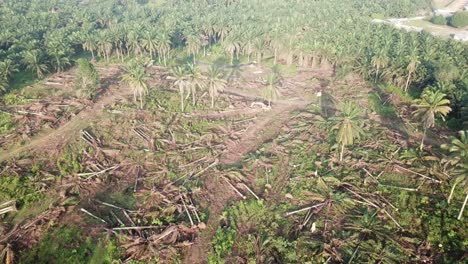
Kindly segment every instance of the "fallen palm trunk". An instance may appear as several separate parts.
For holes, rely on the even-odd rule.
[[[99,147],[103,144],[102,143],[99,139],[97,139],[90,134],[90,133],[85,130],[83,130],[82,133],[82,139],[90,145],[94,147]]]
[[[311,206],[304,208],[294,211],[286,213],[285,216],[289,216],[297,213],[309,210],[315,208],[322,206],[326,203],[324,202],[313,206]]]
[[[182,196],[181,194],[180,196],[181,200],[184,207],[186,213],[190,221],[192,227],[193,225],[194,227],[194,223],[192,218],[190,214],[186,204],[183,197]]]
[[[25,115],[34,115],[42,119],[47,120],[51,122],[56,122],[57,120],[58,119],[52,116],[45,115],[41,113],[28,112],[19,110],[18,109],[17,113]]]
[[[229,180],[223,177],[223,178],[229,186],[230,188],[234,190],[234,192],[240,196],[241,198],[245,200],[246,198],[242,193],[229,182]]]
[[[353,191],[348,188],[344,188],[359,198],[366,202],[366,204],[367,204],[375,208],[383,211],[399,228],[403,230],[403,227],[387,212],[383,207],[379,206],[365,198],[361,195]]]
[[[94,218],[102,222],[107,224],[107,222],[101,218],[100,218],[97,216],[91,213],[85,209],[83,208],[82,208],[79,210]]]
[[[209,169],[217,165],[219,161],[217,158],[214,162],[205,168],[201,170],[201,171],[191,177],[195,178],[207,171]]]
[[[0,205],[0,215],[5,214],[9,212],[13,212],[17,211],[14,200],[10,200],[12,201],[8,201]]]
[[[439,180],[437,180],[422,174],[411,170],[398,165],[394,165],[398,168],[407,172],[409,172],[416,175],[421,177],[432,181],[437,183],[441,183],[441,181]]]
[[[116,169],[120,166],[112,166],[114,167],[107,168],[103,170],[96,172],[86,173],[82,173],[76,174],[81,177],[87,176],[89,177],[85,178],[87,180],[95,176],[97,176]]]
[[[260,199],[247,185],[243,183],[241,183],[243,187],[247,189],[257,200],[261,200]]]
[[[160,226],[133,226],[129,227],[119,227],[113,228],[111,229],[116,231],[119,230],[134,230],[151,229],[159,229],[162,227]]]

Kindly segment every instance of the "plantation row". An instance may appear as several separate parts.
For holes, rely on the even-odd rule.
[[[291,1],[103,1],[91,4],[85,1],[48,1],[6,1],[0,8],[2,18],[0,44],[0,88],[7,92],[13,74],[29,70],[41,79],[47,72],[61,71],[74,64],[74,59],[85,51],[104,60],[141,56],[151,57],[161,64],[166,65],[182,51],[193,57],[193,62],[212,51],[222,51],[230,57],[231,64],[239,59],[260,62],[270,56],[274,56],[274,63],[280,61],[289,65],[312,66],[325,62],[332,64],[338,73],[354,71],[371,80],[391,83],[406,91],[411,91],[417,98],[424,89],[437,90],[448,95],[453,110],[450,125],[460,128],[466,115],[462,106],[467,105],[467,46],[458,42],[436,39],[428,34],[406,33],[381,25],[373,25],[368,22],[372,16],[405,16],[430,7],[428,1],[307,1],[299,3]]]

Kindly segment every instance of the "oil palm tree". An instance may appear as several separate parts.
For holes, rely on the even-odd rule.
[[[344,160],[343,159],[343,155],[345,146],[353,145],[355,140],[360,138],[364,133],[363,127],[364,125],[363,121],[360,116],[361,116],[361,112],[359,107],[350,101],[346,101],[340,105],[339,109],[340,111],[338,115],[329,119],[331,122],[332,126],[331,128],[332,132],[336,133],[336,142],[341,146],[340,155],[340,161]]]
[[[417,53],[417,49],[413,49],[409,55],[408,58],[409,62],[406,69],[407,69],[408,74],[405,86],[405,91],[407,91],[409,86],[410,85],[412,76],[416,71],[418,67],[421,62]]]
[[[266,81],[266,85],[263,91],[263,95],[268,102],[268,106],[271,107],[271,103],[272,101],[276,101],[281,95],[279,90],[280,80],[280,79],[277,74],[273,73],[267,76]]]
[[[190,83],[188,79],[186,70],[183,67],[179,66],[172,69],[170,79],[174,80],[173,81],[174,86],[177,86],[179,90],[180,101],[181,105],[181,112],[185,111],[184,110],[184,105],[185,95],[186,91],[189,95],[190,91]]]
[[[214,106],[214,101],[218,94],[223,91],[226,85],[226,81],[227,80],[223,79],[224,73],[218,67],[212,66],[208,71],[206,75],[206,85],[208,86],[209,92],[211,99],[211,108],[215,107]]]
[[[422,150],[424,146],[424,141],[426,136],[427,130],[435,125],[435,120],[438,115],[444,120],[445,116],[451,111],[450,105],[449,107],[450,101],[444,97],[447,96],[439,91],[426,90],[420,99],[416,99],[414,105],[417,109],[412,113],[421,120],[424,130],[420,146],[420,150]]]
[[[202,45],[201,39],[197,36],[194,34],[190,34],[187,36],[186,43],[186,48],[190,56],[191,54],[192,56],[194,65],[196,62],[196,56],[198,53]]]
[[[459,137],[451,137],[451,143],[449,144],[444,144],[440,147],[447,150],[451,153],[450,158],[450,162],[452,165],[456,165],[468,169],[468,130],[463,130],[465,131],[458,131]]]
[[[26,66],[27,69],[35,73],[38,78],[43,78],[45,74],[48,70],[48,68],[47,64],[43,63],[41,53],[37,50],[29,50],[31,51],[26,51],[23,56],[23,62]]]
[[[8,88],[8,83],[7,79],[3,78],[0,78],[0,92],[6,92]]]
[[[2,78],[6,80],[9,80],[13,73],[18,72],[18,68],[16,64],[10,59],[5,59],[4,61],[0,62],[0,78]]]
[[[450,203],[452,199],[455,190],[457,186],[461,185],[464,191],[465,195],[465,199],[461,209],[458,216],[458,220],[460,220],[463,214],[468,198],[468,139],[468,130],[463,131],[459,131],[459,138],[453,137],[451,139],[451,143],[442,145],[442,148],[448,150],[451,154],[448,160],[449,164],[457,166],[457,170],[452,173],[458,174],[452,181],[452,186],[450,194],[448,198],[448,203]]]
[[[152,32],[148,31],[146,31],[143,35],[141,42],[142,42],[142,47],[148,52],[149,52],[151,58],[153,58],[153,55],[156,51],[157,53],[157,40],[155,36]]]
[[[383,69],[388,66],[389,60],[389,59],[385,51],[383,50],[378,50],[378,52],[372,57],[371,61],[372,65],[375,69],[375,78],[374,82],[378,82],[377,81],[379,77],[379,74],[381,74],[380,70]]]
[[[82,47],[84,51],[88,51],[91,52],[92,58],[94,61],[95,57],[95,50],[97,50],[97,42],[94,34],[87,34],[83,36],[82,41]]]
[[[171,49],[172,42],[171,41],[171,36],[169,33],[163,32],[158,37],[158,44],[157,48],[159,55],[159,59],[160,59],[162,55],[164,65],[167,66],[167,58],[168,54]]]
[[[150,79],[149,75],[145,72],[145,68],[136,62],[132,62],[126,65],[124,69],[126,73],[122,75],[121,79],[123,84],[133,90],[134,96],[134,100],[136,103],[138,95],[140,103],[140,108],[143,108],[143,96],[147,93],[148,89],[148,85],[147,81]]]
[[[205,78],[201,73],[199,69],[197,68],[195,64],[188,64],[186,65],[187,73],[187,77],[189,84],[190,92],[192,96],[192,105],[195,106],[196,102],[196,97],[197,89],[203,90],[206,86],[206,82]]]

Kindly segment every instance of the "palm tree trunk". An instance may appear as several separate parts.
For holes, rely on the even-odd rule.
[[[460,220],[462,216],[466,205],[468,200],[468,193],[465,197],[465,199],[463,205],[457,218],[459,220]]]
[[[197,88],[193,87],[192,87],[192,105],[195,106],[196,100],[195,96],[197,95],[195,95],[196,93],[195,89]]]
[[[182,89],[181,89],[180,93],[181,105],[181,112],[185,111],[184,110],[184,93]]]
[[[447,203],[450,204],[454,191],[457,185],[458,184],[454,184],[452,188],[451,187],[451,191],[449,196],[447,200]]]
[[[423,136],[421,142],[420,146],[420,150],[422,151],[424,146],[424,140],[426,135],[427,129],[428,128],[424,128]]]
[[[141,91],[139,91],[139,95],[140,105],[140,109],[143,109],[143,95]]]
[[[342,162],[343,158],[344,148],[344,144],[341,145],[340,158],[340,162]]]
[[[94,51],[95,50],[91,49],[92,57],[93,62],[95,59]]]
[[[405,87],[405,92],[407,92],[411,77],[411,74],[413,73],[409,72]]]
[[[214,108],[214,95],[211,95],[211,108]]]

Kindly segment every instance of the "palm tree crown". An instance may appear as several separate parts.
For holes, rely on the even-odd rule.
[[[416,109],[413,113],[416,117],[420,119],[423,125],[424,130],[423,137],[421,142],[420,149],[422,150],[424,143],[424,139],[426,135],[427,130],[435,125],[435,120],[438,115],[444,120],[445,116],[451,111],[450,105],[449,107],[450,101],[445,98],[446,94],[436,91],[426,90],[423,94],[421,98],[414,100]]]
[[[143,108],[143,96],[147,93],[149,76],[145,71],[144,67],[134,62],[126,65],[124,69],[126,73],[122,75],[121,79],[124,84],[133,90],[134,96],[134,101],[137,102],[137,96],[139,97],[140,107]]]
[[[329,118],[333,125],[331,129],[332,131],[336,132],[336,141],[340,144],[341,148],[340,157],[341,162],[343,158],[344,147],[353,144],[356,139],[360,139],[361,135],[364,134],[363,126],[363,122],[361,118],[361,112],[357,105],[349,101],[347,101],[340,105],[340,114],[334,117]]]

